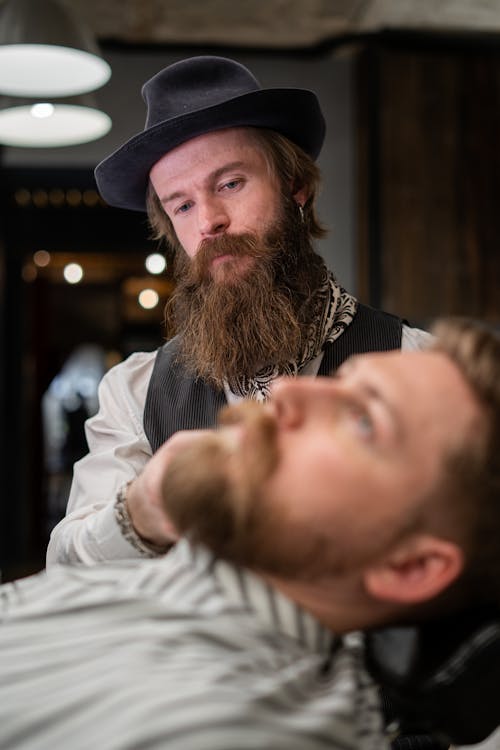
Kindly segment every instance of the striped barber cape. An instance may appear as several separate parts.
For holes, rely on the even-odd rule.
[[[362,650],[354,638],[341,642],[304,611],[255,576],[211,556],[204,548],[191,546],[185,539],[163,558],[83,567],[55,566],[40,574],[0,587],[0,749],[5,750],[227,750],[265,749],[298,750],[380,750],[388,745],[382,732],[377,692],[362,665]]]

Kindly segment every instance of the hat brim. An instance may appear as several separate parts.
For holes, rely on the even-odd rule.
[[[261,89],[231,99],[222,103],[161,122],[133,137],[98,165],[95,170],[96,183],[103,199],[111,206],[141,211],[146,211],[145,201],[150,169],[161,157],[174,148],[199,135],[221,129],[247,126],[271,129],[285,136],[298,145],[315,160],[318,156],[324,140],[325,124],[317,98],[313,92],[301,89]]]

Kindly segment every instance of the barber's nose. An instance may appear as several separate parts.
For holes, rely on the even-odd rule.
[[[230,220],[222,201],[214,199],[206,199],[199,204],[198,211],[199,228],[201,236],[206,237],[215,236],[224,233],[229,228]]]

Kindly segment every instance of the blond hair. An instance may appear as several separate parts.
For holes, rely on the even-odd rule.
[[[500,336],[481,322],[463,318],[451,318],[438,321],[432,330],[436,337],[432,348],[445,354],[453,361],[470,387],[481,409],[483,417],[473,434],[468,435],[462,447],[451,457],[447,467],[448,480],[447,485],[451,490],[450,500],[466,529],[467,545],[466,553],[468,558],[465,582],[469,582],[468,594],[479,598],[500,602]]]

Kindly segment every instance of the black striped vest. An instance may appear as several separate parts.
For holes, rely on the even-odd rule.
[[[145,432],[154,453],[175,431],[187,429],[210,428],[216,424],[217,414],[226,401],[223,390],[214,388],[189,375],[177,362],[178,338],[174,337],[158,350],[146,398],[143,420]],[[341,336],[331,344],[327,344],[318,375],[326,376],[335,370],[352,354],[374,351],[387,351],[401,347],[402,321],[394,316],[371,308],[359,303],[357,312],[352,322]]]

